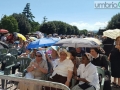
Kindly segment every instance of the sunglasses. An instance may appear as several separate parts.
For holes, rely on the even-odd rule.
[[[43,57],[40,55],[36,55],[36,57]]]

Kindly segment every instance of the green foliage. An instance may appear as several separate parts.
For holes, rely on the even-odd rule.
[[[44,16],[43,18],[43,22],[44,24],[47,20],[46,16]]]
[[[85,29],[82,30],[81,29],[79,33],[82,34],[87,35],[88,33],[89,32]]]
[[[40,31],[47,34],[53,34],[54,33],[56,28],[53,22],[46,22],[48,23],[43,23],[40,27]]]
[[[12,16],[11,15],[9,16],[4,15],[4,16],[1,20],[0,27],[7,30],[11,33],[14,32],[18,32],[19,31],[18,28],[18,24],[16,19]]]
[[[21,14],[14,13],[12,16],[17,20],[18,24],[18,28],[20,31],[18,32],[24,35],[30,32],[31,32],[31,23],[30,25],[29,20],[24,16],[26,15],[24,15],[20,13]]]
[[[29,21],[34,21],[33,18],[35,18],[32,13],[30,7],[30,3],[27,3],[22,13],[27,17],[27,19],[31,20]]]
[[[40,25],[38,22],[33,21],[29,21],[31,25],[31,32],[39,31]]]
[[[119,13],[115,15],[114,15],[108,23],[108,24],[106,28],[107,29],[120,29],[120,13]]]
[[[50,22],[46,22],[41,25],[39,31],[43,32],[44,33],[49,34],[58,33],[60,36],[60,34],[65,35],[71,35],[71,34],[75,35],[79,35],[80,34],[80,30],[75,26],[73,26],[61,21],[48,21]],[[83,29],[82,34],[87,34],[87,32],[88,31],[84,30]]]

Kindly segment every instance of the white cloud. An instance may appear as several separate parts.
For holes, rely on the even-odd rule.
[[[78,22],[74,22],[70,23],[70,25],[74,25],[78,27],[81,31],[83,29],[92,30],[90,31],[95,30],[99,30],[99,28],[103,28],[107,26],[108,22],[107,21],[105,22],[96,22],[93,24],[86,23],[82,21]]]

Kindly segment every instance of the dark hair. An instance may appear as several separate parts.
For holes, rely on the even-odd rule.
[[[83,54],[83,57],[84,55],[87,59],[88,60],[89,60],[86,54]]]
[[[70,52],[73,57],[76,57],[77,55],[75,51],[73,50],[70,51]]]
[[[95,51],[95,52],[99,53],[99,52],[98,48],[92,48],[89,50],[94,49]]]

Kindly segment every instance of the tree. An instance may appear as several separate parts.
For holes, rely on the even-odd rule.
[[[48,18],[47,19],[45,15],[43,18],[43,23],[45,23],[46,22]]]
[[[74,36],[74,34],[79,35],[79,30],[76,26],[72,26],[64,22],[60,21],[48,21],[50,22],[46,22],[41,25],[39,30],[44,33],[49,34],[51,34],[56,33],[60,35],[61,34],[65,35],[69,35],[73,34]]]
[[[74,30],[74,34],[77,35],[79,35],[79,29],[75,26],[73,26]]]
[[[20,31],[18,29],[18,24],[16,19],[12,16],[11,15],[9,16],[4,15],[4,16],[1,20],[1,24],[0,22],[1,26],[0,24],[1,28],[8,30],[10,33],[16,32]]]
[[[31,32],[39,31],[40,25],[38,22],[33,21],[29,21],[31,25]]]
[[[48,23],[43,23],[40,27],[40,31],[47,34],[51,34],[55,33],[55,30],[56,28],[53,22],[46,22]]]
[[[107,29],[120,29],[120,13],[119,13],[115,15],[114,15],[108,23],[108,24],[106,28]]]
[[[82,34],[87,35],[88,33],[89,32],[85,29],[81,30],[80,29],[80,34]]]
[[[26,15],[24,15],[20,13],[21,14],[14,13],[12,16],[17,20],[18,24],[18,28],[20,31],[18,32],[24,35],[25,35],[30,32],[31,32],[31,23],[30,25],[29,20],[24,16]]]
[[[32,13],[30,7],[30,3],[27,3],[22,13],[26,16],[28,20],[33,21],[34,21],[33,18],[35,18]]]

